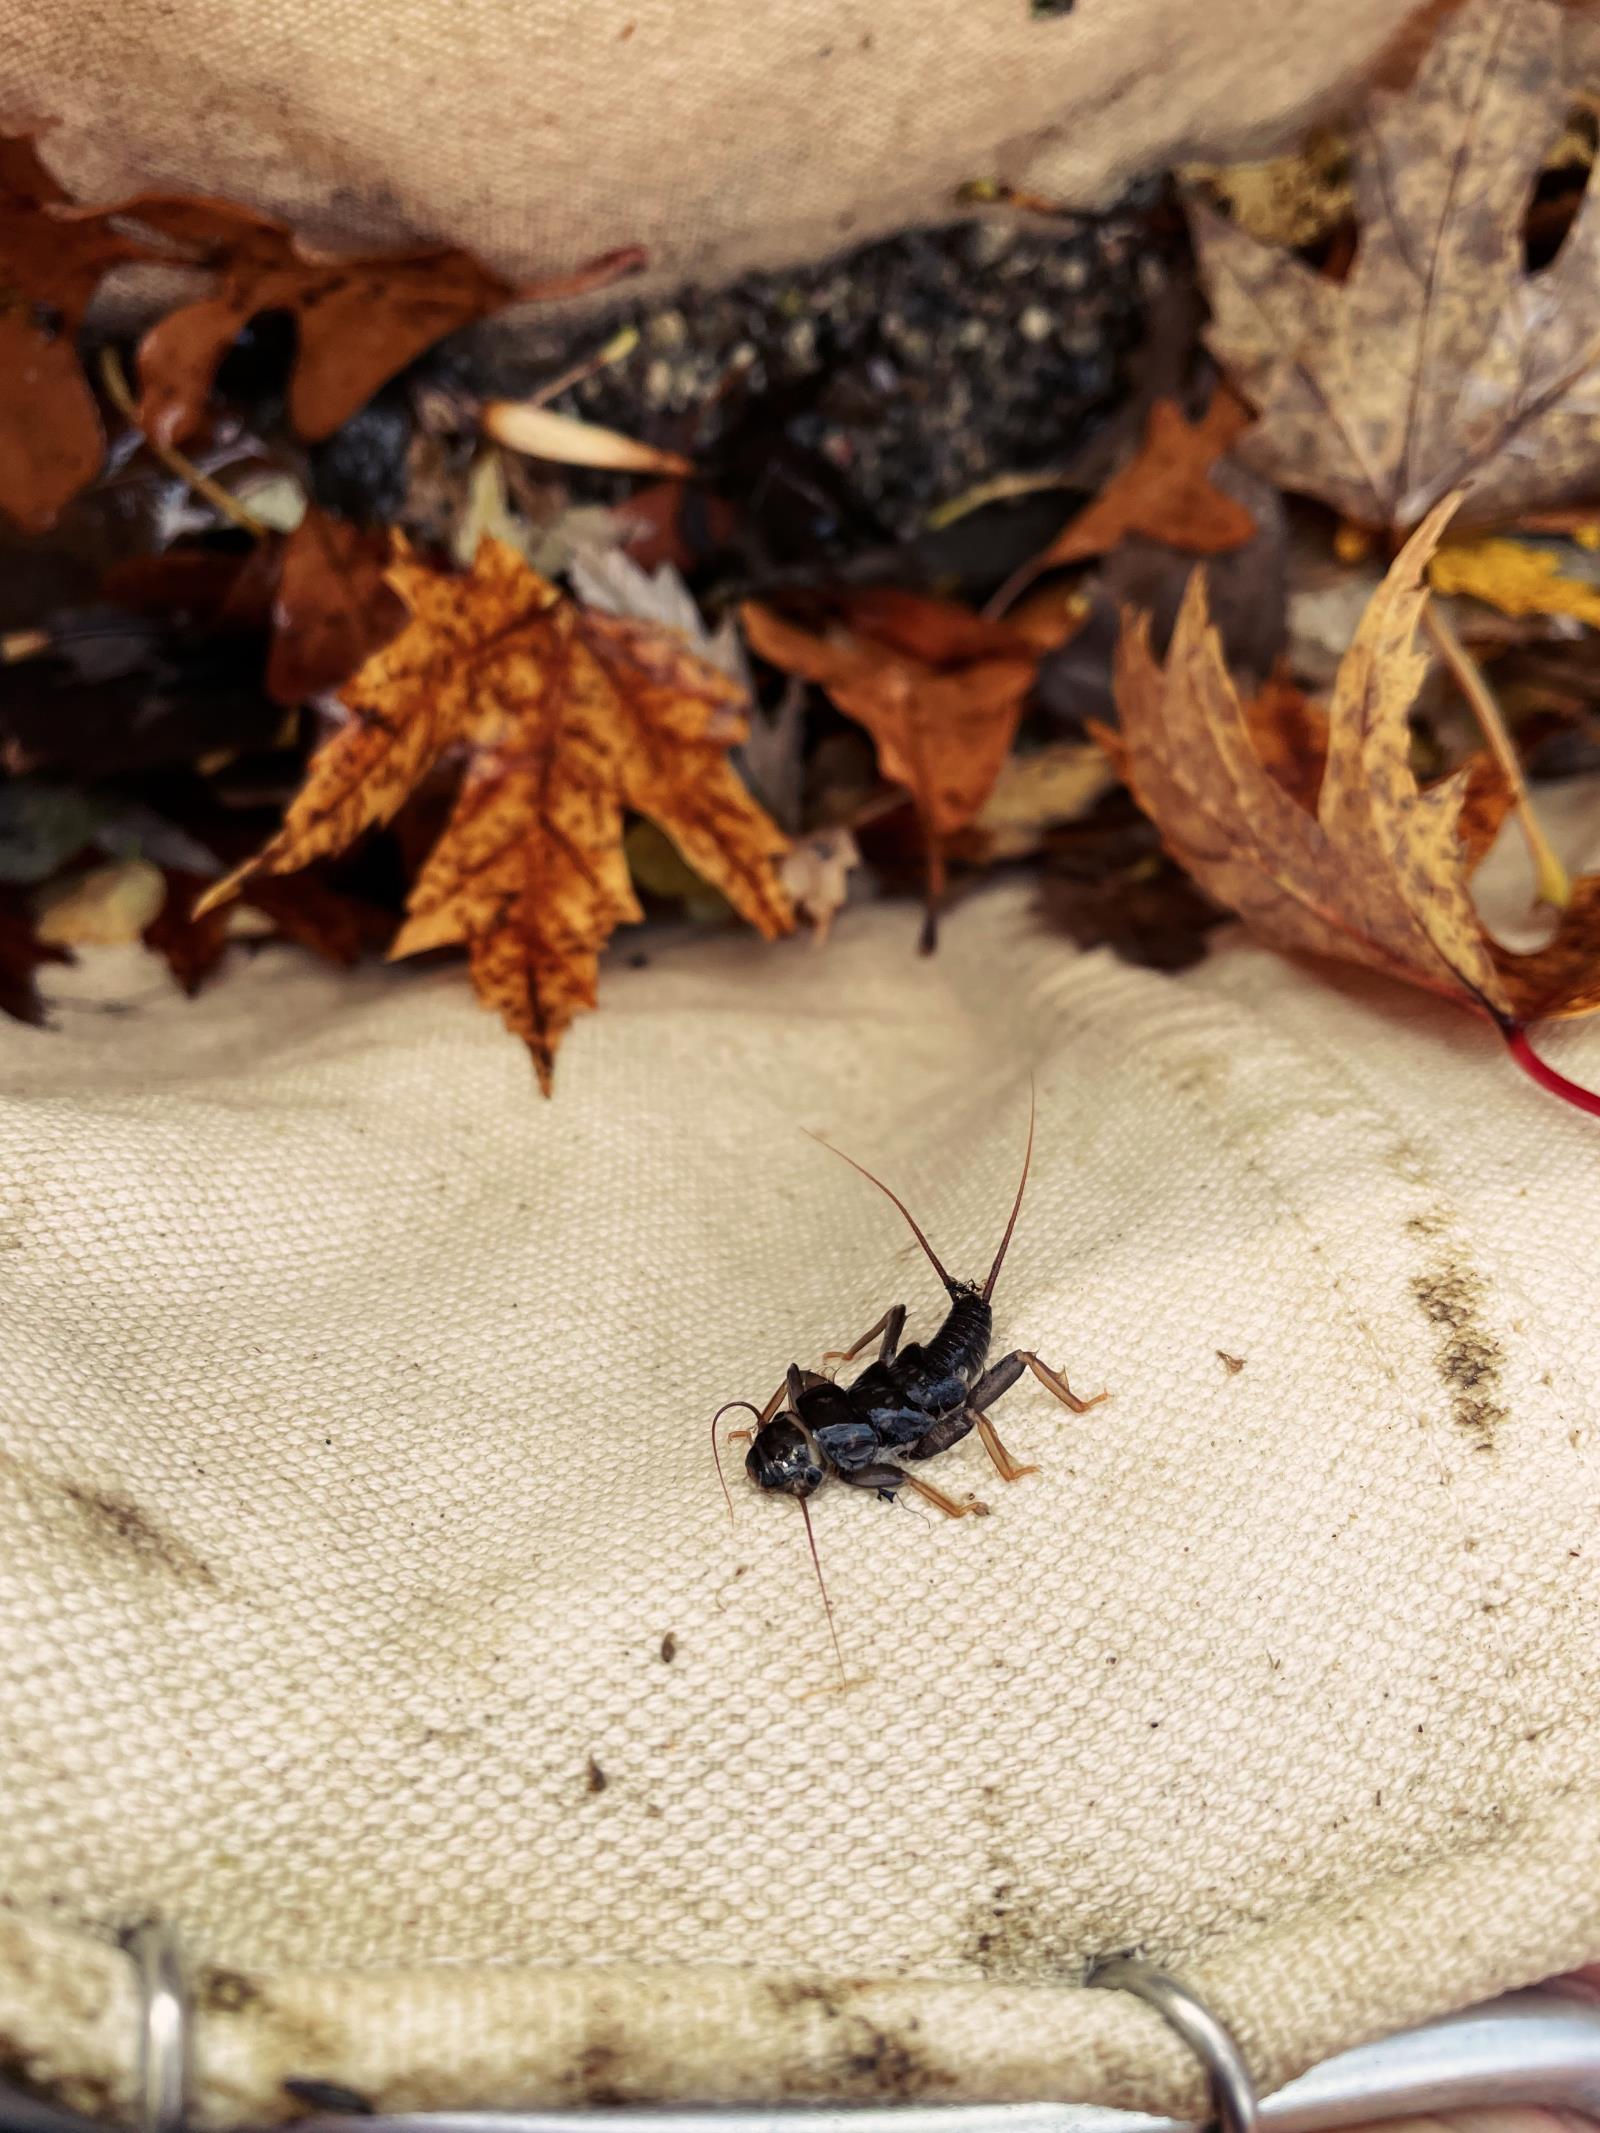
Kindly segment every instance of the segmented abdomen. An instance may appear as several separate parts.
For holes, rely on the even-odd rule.
[[[975,1290],[958,1293],[943,1324],[926,1345],[922,1366],[930,1382],[953,1375],[970,1384],[981,1371],[988,1352],[992,1329],[992,1307]]]

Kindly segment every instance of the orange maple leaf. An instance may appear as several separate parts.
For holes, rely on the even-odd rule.
[[[578,1010],[596,1005],[599,952],[617,925],[642,917],[621,850],[624,809],[650,816],[674,841],[690,864],[769,939],[792,928],[793,912],[773,868],[788,842],[736,779],[726,752],[745,735],[743,690],[665,627],[583,610],[530,568],[508,545],[485,538],[465,579],[422,566],[401,546],[387,579],[409,608],[410,623],[340,691],[351,717],[318,751],[277,835],[253,861],[213,889],[197,908],[202,914],[255,873],[286,873],[347,846],[365,829],[387,821],[447,750],[462,749],[466,768],[450,820],[413,886],[393,956],[464,943],[478,993],[528,1045],[547,1094],[559,1039]]]

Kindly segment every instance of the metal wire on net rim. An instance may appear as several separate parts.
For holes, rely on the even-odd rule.
[[[1086,1983],[1138,1995],[1184,2040],[1206,2071],[1216,2133],[1325,2133],[1387,2117],[1496,2105],[1553,2105],[1600,2118],[1600,2005],[1546,1989],[1524,1991],[1342,2053],[1260,2101],[1247,2062],[1230,2032],[1192,1987],[1131,1956],[1101,1964]],[[830,2133],[1194,2133],[1180,2122],[1107,2108],[1045,2102],[1002,2106],[904,2106],[738,2110],[457,2111],[369,2116],[370,2133],[568,2133],[577,2121],[595,2133],[631,2133],[647,2122],[658,2133],[778,2133],[783,2127]],[[138,2133],[181,2133],[186,2124],[191,2072],[191,2015],[177,1940],[170,1928],[155,1922],[128,1936],[139,1988]],[[91,2122],[0,2093],[0,2133],[77,2133]],[[300,2121],[304,2133],[340,2133],[350,2118],[329,2110]]]

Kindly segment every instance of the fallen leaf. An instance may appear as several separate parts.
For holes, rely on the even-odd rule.
[[[1177,175],[1182,183],[1203,188],[1225,206],[1233,222],[1259,242],[1293,248],[1307,247],[1330,233],[1349,216],[1353,205],[1349,141],[1339,132],[1320,127],[1291,152],[1270,158],[1224,166],[1201,163],[1180,166]]]
[[[0,507],[28,532],[49,527],[65,503],[98,472],[105,448],[99,412],[75,350],[75,338],[102,278],[119,264],[152,260],[208,271],[217,279],[213,292],[170,313],[147,331],[140,349],[139,427],[161,445],[174,445],[201,427],[217,368],[244,326],[262,311],[285,311],[294,319],[298,341],[289,395],[290,423],[308,441],[325,439],[398,372],[443,336],[514,301],[551,299],[590,291],[644,263],[636,247],[610,254],[573,273],[516,289],[461,251],[437,250],[364,258],[333,258],[301,246],[284,225],[249,210],[211,199],[146,194],[106,207],[75,206],[44,169],[26,138],[0,140],[0,372],[13,386],[0,400]]]
[[[586,607],[650,622],[677,633],[702,657],[749,693],[750,678],[737,628],[730,616],[712,632],[678,569],[667,561],[648,571],[622,547],[582,543],[575,546],[567,569],[573,590]]]
[[[1327,712],[1329,746],[1313,813],[1263,762],[1207,613],[1203,572],[1197,572],[1179,616],[1164,670],[1151,654],[1147,621],[1132,617],[1118,652],[1116,682],[1122,732],[1102,735],[1170,851],[1205,891],[1275,947],[1351,960],[1495,1017],[1525,1020],[1600,1006],[1600,898],[1593,876],[1581,884],[1550,945],[1533,955],[1514,954],[1495,943],[1481,925],[1468,888],[1471,868],[1498,822],[1478,764],[1421,790],[1412,768],[1408,715],[1428,666],[1414,639],[1427,593],[1423,574],[1457,501],[1452,497],[1423,520],[1372,597],[1336,677]]]
[[[1411,527],[1447,492],[1469,485],[1460,523],[1484,524],[1591,494],[1600,480],[1600,206],[1593,186],[1553,263],[1531,275],[1524,267],[1522,221],[1545,148],[1561,128],[1572,94],[1563,78],[1562,9],[1551,0],[1472,0],[1448,18],[1407,94],[1379,94],[1356,145],[1353,176],[1361,240],[1348,278],[1336,283],[1286,253],[1261,244],[1199,202],[1191,210],[1213,315],[1208,344],[1260,417],[1238,451],[1284,487],[1316,495],[1357,523]]]
[[[332,257],[303,246],[279,221],[221,201],[143,197],[126,203],[120,213],[186,249],[219,278],[215,292],[175,310],[147,331],[139,348],[139,427],[159,443],[178,444],[201,427],[217,368],[245,325],[264,311],[286,311],[296,323],[297,343],[288,399],[289,423],[308,442],[329,437],[386,382],[446,335],[515,301],[550,299],[593,290],[643,263],[636,249],[611,254],[576,272],[517,288],[460,250],[441,249],[366,257]]]
[[[229,491],[255,522],[269,531],[289,537],[301,525],[311,507],[302,480],[282,469],[267,468],[257,471],[247,471],[233,477]],[[197,532],[209,529],[197,526]]]
[[[731,906],[685,859],[670,838],[651,821],[640,819],[630,824],[625,833],[623,847],[631,880],[642,894],[678,907],[683,916],[697,923],[722,924],[732,915]]]
[[[1048,833],[1039,901],[1041,913],[1085,950],[1105,947],[1130,966],[1171,972],[1190,968],[1204,959],[1207,935],[1226,915],[1162,849],[1156,828],[1119,785],[1079,820]]]
[[[15,894],[0,888],[0,1013],[34,1027],[45,1023],[45,1010],[37,988],[36,972],[47,963],[70,964],[74,959],[69,949],[40,940],[33,917]]]
[[[273,541],[261,541],[244,554],[207,547],[172,547],[157,553],[124,558],[107,572],[100,587],[106,600],[144,615],[160,618],[181,630],[203,633],[227,628],[264,631],[270,627],[281,551]]]
[[[385,578],[391,541],[383,529],[364,529],[313,505],[285,541],[273,611],[273,639],[266,672],[267,691],[279,703],[292,706],[338,686],[404,626],[407,611]]]
[[[241,903],[263,920],[260,937],[286,939],[339,966],[352,966],[385,930],[383,916],[333,891],[311,876],[301,874],[285,878],[266,877],[251,881],[242,892]],[[198,910],[215,878],[176,868],[163,869],[165,892],[160,909],[142,931],[144,944],[164,959],[181,990],[192,997],[217,970],[237,936],[240,905],[216,905]]]
[[[537,568],[544,562],[549,569],[565,565],[565,550],[550,546],[546,527],[537,526],[511,506],[504,457],[492,444],[479,452],[472,463],[465,500],[451,529],[448,551],[458,567],[468,571],[485,536],[505,543]]]
[[[230,911],[219,907],[196,916],[195,905],[210,885],[211,878],[177,869],[164,870],[164,894],[160,905],[141,932],[145,946],[165,960],[177,984],[187,996],[193,997],[224,960],[230,940]]]
[[[1115,784],[1117,774],[1104,749],[1090,743],[1054,743],[1007,757],[990,794],[969,829],[961,833],[954,849],[957,856],[971,863],[991,864],[1023,858],[1039,850],[1051,828],[1079,818]]]
[[[1569,902],[1562,911],[1556,933],[1546,946],[1531,954],[1518,954],[1489,942],[1511,1012],[1517,1022],[1583,1017],[1600,1010],[1600,873],[1574,879]]]
[[[806,688],[801,681],[791,676],[776,705],[768,711],[753,701],[749,716],[749,732],[734,758],[742,778],[756,798],[788,834],[797,830],[804,815]]]
[[[98,473],[106,446],[98,408],[76,351],[75,338],[101,280],[115,266],[149,256],[147,248],[113,225],[110,215],[61,217],[67,196],[44,169],[28,141],[14,138],[0,142],[0,375],[7,383],[0,395],[0,507],[25,532],[48,530],[65,504]]]
[[[887,590],[853,596],[848,621],[822,636],[794,625],[758,603],[746,603],[741,612],[751,648],[782,671],[823,686],[840,710],[863,726],[873,738],[882,775],[911,794],[928,849],[930,905],[938,900],[943,880],[942,840],[973,822],[990,795],[1010,750],[1040,655],[1015,632],[955,606]]]
[[[166,889],[161,870],[149,861],[135,858],[96,868],[41,895],[37,918],[37,938],[49,947],[125,946],[139,939],[160,910]]]
[[[1312,815],[1316,813],[1328,751],[1328,717],[1319,703],[1304,693],[1293,680],[1286,663],[1282,663],[1260,691],[1241,705],[1252,749],[1265,770]],[[1465,871],[1470,874],[1487,854],[1515,803],[1515,794],[1494,756],[1486,749],[1477,751],[1457,768],[1463,796],[1455,827]]]
[[[739,512],[727,498],[700,488],[691,489],[680,479],[648,484],[611,507],[610,514],[616,536],[643,568],[670,561],[680,572],[689,572],[717,548],[731,546],[739,531]]]
[[[1244,720],[1253,750],[1262,767],[1307,811],[1315,813],[1327,756],[1328,728],[1325,712],[1296,685],[1285,662],[1280,662],[1261,690],[1242,704]]]
[[[484,433],[503,447],[555,463],[619,472],[682,476],[693,472],[693,463],[677,453],[660,449],[606,427],[561,414],[538,402],[495,400],[484,405],[480,419]]]
[[[595,1005],[599,952],[617,925],[641,916],[621,848],[625,809],[647,816],[667,831],[691,866],[768,938],[790,929],[793,917],[772,866],[787,843],[734,777],[726,752],[744,733],[741,690],[663,629],[581,609],[501,543],[485,540],[467,578],[441,575],[401,551],[388,575],[412,619],[340,692],[348,720],[317,752],[280,832],[253,861],[207,893],[202,913],[260,874],[284,874],[346,847],[365,829],[389,820],[447,750],[460,750],[466,765],[451,817],[411,890],[394,956],[465,943],[477,992],[527,1044],[547,1093],[558,1041],[578,1010]]]
[[[1210,469],[1248,426],[1249,413],[1226,388],[1219,385],[1199,423],[1190,423],[1175,401],[1159,398],[1152,407],[1143,443],[1136,457],[1109,482],[1098,498],[1068,524],[1038,559],[1038,569],[1053,568],[1106,552],[1130,534],[1140,534],[1192,554],[1217,554],[1243,545],[1257,530],[1252,513],[1209,481]]]
[[[780,864],[780,878],[799,915],[811,926],[817,945],[826,943],[834,918],[847,901],[849,875],[860,863],[861,854],[850,829],[838,827],[816,831],[799,838]]]
[[[1220,554],[1244,545],[1256,534],[1256,520],[1246,506],[1212,482],[1209,471],[1248,425],[1248,411],[1224,386],[1218,386],[1200,422],[1191,424],[1176,401],[1161,397],[1152,404],[1141,449],[1107,484],[1099,496],[1064,527],[1043,551],[1028,561],[1007,582],[991,604],[995,612],[1005,611],[1041,573],[1106,553],[1132,535],[1154,539],[1188,554]]]
[[[1565,615],[1600,627],[1600,585],[1563,575],[1559,556],[1550,549],[1499,536],[1482,536],[1473,540],[1443,543],[1429,565],[1429,579],[1435,591],[1446,596],[1470,596],[1511,615]]]
[[[1006,612],[1005,624],[1042,654],[1057,654],[1070,644],[1087,625],[1093,612],[1093,596],[1082,583],[1058,579],[1035,588]]]

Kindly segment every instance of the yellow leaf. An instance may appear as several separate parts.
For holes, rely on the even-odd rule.
[[[1486,536],[1443,544],[1429,565],[1429,580],[1438,593],[1449,596],[1470,596],[1514,616],[1537,614],[1569,616],[1600,627],[1600,586],[1562,575],[1559,556],[1551,550],[1504,537]]]

